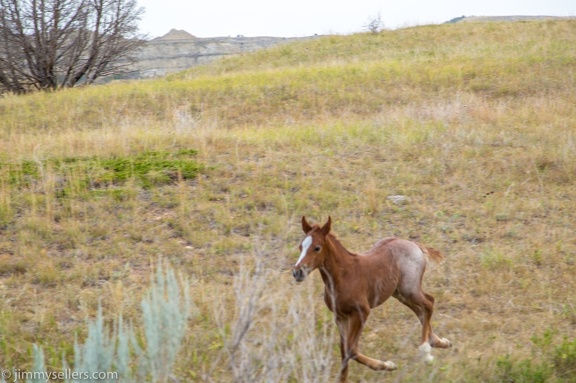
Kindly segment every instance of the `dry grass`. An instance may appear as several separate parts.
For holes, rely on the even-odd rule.
[[[401,370],[388,375],[391,381],[498,381],[497,361],[508,353],[514,358],[540,358],[532,338],[552,328],[559,339],[576,337],[575,267],[576,175],[576,111],[574,103],[576,50],[574,21],[549,21],[529,23],[452,25],[414,28],[392,32],[322,38],[240,57],[164,80],[128,83],[0,99],[0,365],[25,369],[30,363],[31,343],[42,343],[50,368],[60,367],[62,351],[70,357],[75,333],[83,337],[85,318],[94,316],[101,296],[105,315],[136,318],[142,289],[148,284],[150,268],[160,254],[193,279],[192,296],[198,309],[175,373],[185,381],[332,381],[338,369],[337,331],[321,299],[322,283],[317,274],[301,285],[295,285],[289,273],[301,235],[298,222],[303,213],[314,220],[335,219],[333,227],[347,247],[360,253],[386,234],[412,238],[444,251],[447,261],[427,273],[425,284],[437,301],[434,323],[439,335],[452,339],[455,348],[436,352],[436,364],[430,368],[415,361],[419,324],[409,311],[393,300],[373,312],[360,346],[370,356],[394,360]],[[137,181],[85,185],[83,177],[94,170],[78,167],[58,168],[50,160],[92,156],[100,158],[134,157],[145,151],[174,151],[185,148],[199,151],[195,159],[206,166],[194,179],[177,178],[147,188]],[[379,381],[383,375],[352,364],[350,376],[359,381]],[[38,163],[42,171],[34,177],[25,175],[24,164]],[[409,202],[398,206],[386,198],[391,195],[406,195]]]

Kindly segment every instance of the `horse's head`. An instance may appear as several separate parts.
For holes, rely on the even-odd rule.
[[[325,245],[326,241],[326,237],[329,233],[331,228],[331,218],[329,217],[327,222],[320,228],[317,224],[311,225],[307,222],[304,216],[302,218],[302,229],[306,235],[299,247],[300,251],[300,255],[293,269],[293,275],[297,282],[303,281],[307,275],[323,263],[326,252]]]

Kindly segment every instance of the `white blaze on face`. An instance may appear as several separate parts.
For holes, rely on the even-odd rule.
[[[311,236],[308,236],[303,240],[302,245],[302,250],[299,258],[296,263],[294,267],[296,268],[304,258],[307,253],[308,249],[310,246],[312,242],[312,240]]]

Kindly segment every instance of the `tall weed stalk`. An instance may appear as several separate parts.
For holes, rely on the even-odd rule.
[[[285,272],[271,259],[269,250],[264,246],[257,243],[253,254],[240,256],[239,269],[234,279],[234,292],[235,298],[234,313],[223,312],[221,305],[215,316],[222,333],[225,337],[224,350],[234,382],[264,382],[279,381],[328,382],[332,380],[332,363],[336,360],[332,354],[334,339],[330,315],[323,315],[324,311],[317,312],[312,286],[296,286],[290,277],[283,288],[271,290],[272,282],[284,277]],[[226,323],[222,317],[234,317],[233,321]]]

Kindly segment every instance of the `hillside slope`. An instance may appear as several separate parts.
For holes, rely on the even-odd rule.
[[[284,123],[287,117],[302,121],[353,115],[364,117],[369,114],[378,114],[391,105],[405,105],[452,98],[458,93],[494,100],[501,98],[524,101],[524,97],[553,93],[572,92],[571,74],[575,56],[573,44],[574,21],[554,22],[518,23],[428,26],[406,29],[374,35],[332,36],[278,47],[256,53],[219,61],[211,65],[199,67],[167,79],[123,84],[69,91],[49,98],[42,94],[25,98],[3,99],[3,129],[29,130],[38,125],[49,127],[55,125],[60,129],[77,127],[76,118],[83,123],[79,126],[106,126],[114,116],[145,118],[148,123],[165,122],[174,118],[174,110],[187,114],[196,121],[205,120],[216,121],[226,126]],[[64,103],[67,107],[59,114],[58,103]],[[51,110],[49,114],[42,114],[42,107]],[[29,113],[29,109],[35,112],[38,104],[40,113]]]
[[[314,223],[333,216],[333,229],[350,251],[364,252],[378,239],[391,234],[413,239],[443,251],[447,260],[425,274],[425,289],[436,297],[435,331],[455,344],[454,349],[435,351],[436,363],[428,367],[416,361],[420,325],[411,312],[394,300],[373,311],[361,341],[361,349],[369,356],[393,360],[401,369],[388,375],[354,364],[349,375],[356,380],[432,381],[437,382],[569,381],[576,361],[576,304],[574,300],[576,256],[576,150],[574,90],[576,86],[576,24],[573,20],[515,23],[468,23],[418,27],[372,34],[322,37],[227,59],[162,79],[112,84],[0,99],[0,366],[29,369],[31,343],[43,344],[49,367],[59,369],[63,352],[72,365],[74,336],[85,337],[85,317],[94,317],[100,300],[107,320],[120,312],[139,329],[139,301],[152,266],[161,255],[191,278],[195,314],[173,374],[182,381],[333,381],[339,369],[336,328],[321,298],[322,283],[317,272],[303,284],[295,285],[290,273],[302,235],[298,220],[304,214]],[[388,196],[405,195],[405,204],[395,204]],[[234,338],[245,323],[250,324],[244,338]]]

